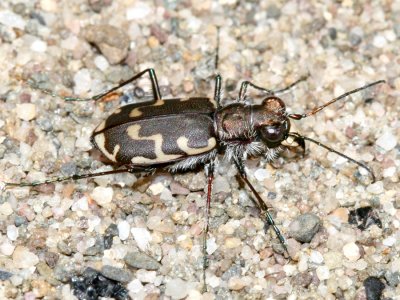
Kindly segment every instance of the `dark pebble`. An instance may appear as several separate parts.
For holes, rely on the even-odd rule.
[[[308,286],[312,283],[313,277],[312,273],[306,271],[296,274],[292,279],[292,283],[295,287],[296,286],[304,288],[308,288]]]
[[[225,281],[228,281],[230,278],[240,276],[242,271],[242,269],[240,265],[234,264],[236,265],[232,265],[227,271],[222,274],[221,279]]]
[[[359,35],[352,33],[349,35],[349,39],[351,46],[358,46],[362,41],[362,37]]]
[[[106,278],[99,272],[91,268],[87,268],[83,273],[82,276],[76,276],[71,279],[71,284],[73,291],[74,295],[80,300],[95,300],[101,297],[105,297],[112,298],[118,300],[130,299],[128,294],[128,290],[118,282],[114,280]]]
[[[118,228],[116,224],[110,224],[108,228],[106,230],[103,239],[104,245],[104,249],[110,249],[112,246],[113,241],[113,237],[118,235]]]
[[[48,251],[49,252],[45,252],[45,261],[50,268],[54,268],[57,263],[59,259],[59,254],[57,253],[52,252]]]
[[[1,270],[0,271],[0,280],[3,281],[8,280],[11,276],[12,278],[13,274],[9,272]]]
[[[281,10],[275,5],[273,4],[267,7],[267,18],[278,19],[281,15]]]
[[[139,252],[130,252],[125,256],[124,261],[130,266],[139,269],[154,270],[158,270],[161,266],[161,264],[153,258],[143,253]]]
[[[365,288],[367,299],[368,300],[378,300],[382,298],[382,293],[385,287],[385,286],[379,278],[375,277],[368,277],[368,278],[364,280],[363,284]]]
[[[14,223],[16,227],[18,227],[22,225],[27,224],[27,220],[25,216],[19,216],[17,215],[14,220]]]
[[[132,279],[132,275],[130,272],[123,269],[114,267],[109,265],[104,265],[101,270],[102,275],[103,275],[108,278],[119,282],[127,283],[131,281]]]
[[[289,227],[290,236],[300,242],[307,243],[311,241],[314,236],[318,231],[320,227],[320,218],[316,215],[311,213],[307,213],[297,217],[295,220],[293,220]]]

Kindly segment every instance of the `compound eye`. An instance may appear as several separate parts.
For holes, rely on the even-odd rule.
[[[281,142],[286,138],[289,130],[287,121],[283,123],[262,126],[259,130],[261,137],[262,140],[266,143],[268,147],[274,147],[279,146]]]

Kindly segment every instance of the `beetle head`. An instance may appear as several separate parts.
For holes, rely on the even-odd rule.
[[[268,148],[274,148],[279,146],[288,136],[290,128],[290,122],[286,115],[285,106],[282,100],[274,96],[272,96],[263,100],[262,104],[254,107],[253,112],[253,124],[258,134],[260,139],[265,143]]]

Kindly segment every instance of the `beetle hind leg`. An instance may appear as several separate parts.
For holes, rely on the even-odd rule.
[[[122,87],[138,79],[144,75],[144,74],[148,73],[151,81],[153,94],[155,100],[160,100],[162,99],[160,90],[157,78],[155,72],[153,68],[149,68],[142,71],[133,76],[127,80],[110,89],[98,94],[91,97],[85,98],[67,96],[63,96],[54,92],[54,91],[48,89],[40,88],[36,83],[31,80],[27,82],[32,88],[40,91],[53,97],[60,98],[66,101],[96,101],[112,93]]]

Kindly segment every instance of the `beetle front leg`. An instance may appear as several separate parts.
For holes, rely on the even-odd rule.
[[[276,225],[271,214],[270,213],[268,207],[248,179],[245,170],[244,164],[242,159],[237,157],[234,157],[233,159],[236,166],[238,170],[239,174],[243,180],[250,189],[254,195],[256,199],[256,203],[261,212],[261,214],[266,220],[269,226],[271,226],[275,232],[284,250],[288,255],[290,258],[289,253],[286,245],[286,241],[279,229]]]
[[[150,80],[151,80],[153,94],[156,101],[162,99],[158,82],[155,72],[153,68],[143,70],[129,79],[110,89],[101,93],[88,98],[71,97],[69,96],[66,97],[58,94],[48,89],[44,89],[40,88],[37,84],[28,81],[28,84],[34,89],[40,90],[44,93],[51,95],[49,96],[60,98],[66,101],[89,101],[93,100],[96,101],[110,94],[116,90],[142,77],[145,73],[149,73]]]

